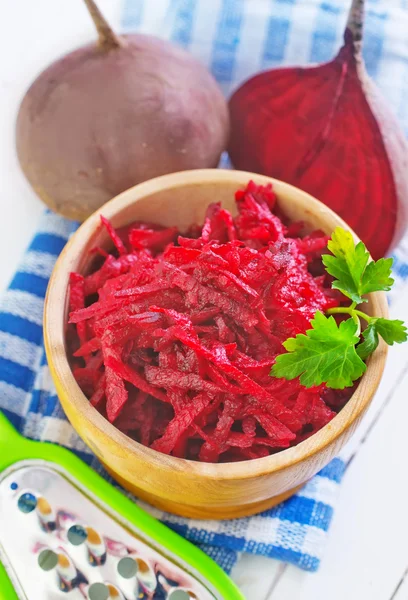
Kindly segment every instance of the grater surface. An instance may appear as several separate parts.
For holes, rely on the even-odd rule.
[[[87,490],[63,468],[55,463],[39,460],[27,460],[16,463],[0,474],[0,557],[5,566],[21,600],[179,600],[214,600],[221,597],[202,576],[179,558],[162,548]]]

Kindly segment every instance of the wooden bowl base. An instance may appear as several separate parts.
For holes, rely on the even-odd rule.
[[[130,483],[116,474],[108,467],[104,465],[108,473],[123,487],[142,500],[161,510],[180,516],[189,518],[200,519],[224,520],[249,516],[257,514],[275,506],[287,499],[296,493],[304,484],[291,489],[284,493],[262,501],[236,506],[206,507],[182,504],[158,497],[145,491]]]

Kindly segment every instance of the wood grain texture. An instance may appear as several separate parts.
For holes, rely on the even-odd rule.
[[[291,219],[303,221],[308,229],[319,228],[330,234],[337,225],[347,228],[344,222],[325,206],[307,194],[293,187],[266,177],[238,171],[200,170],[168,175],[143,183],[120,194],[87,220],[69,242],[58,260],[49,285],[46,301],[44,319],[45,344],[50,368],[61,402],[69,419],[82,438],[123,485],[169,511],[184,515],[193,514],[199,518],[224,518],[251,513],[278,502],[282,495],[306,482],[335,456],[353,433],[365,412],[380,381],[386,358],[386,347],[382,343],[369,360],[366,372],[352,398],[339,414],[319,432],[297,446],[269,457],[245,462],[224,464],[203,464],[167,456],[145,447],[130,439],[105,420],[90,404],[79,388],[71,372],[66,354],[64,335],[67,316],[67,295],[69,272],[74,271],[86,272],[90,268],[88,251],[96,245],[102,246],[108,243],[107,233],[100,225],[101,212],[117,228],[136,220],[145,220],[168,226],[176,225],[183,231],[191,224],[202,222],[207,205],[216,200],[235,213],[234,192],[239,188],[243,188],[250,178],[261,184],[272,182],[282,208]],[[370,294],[367,311],[386,318],[388,312],[384,293]]]

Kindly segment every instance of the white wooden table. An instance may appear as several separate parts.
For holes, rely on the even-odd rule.
[[[408,600],[408,444],[408,346],[392,349],[383,382],[367,417],[348,449],[350,462],[342,487],[323,562],[318,574],[307,574],[291,566],[262,557],[244,556],[234,569],[233,576],[249,600]],[[33,234],[43,207],[29,187],[19,169],[14,148],[14,123],[18,104],[29,82],[52,60],[92,38],[94,30],[81,0],[2,0],[2,29],[0,38],[0,201],[2,209],[0,223],[0,290],[6,287],[28,242]],[[99,0],[99,5],[115,27],[119,22],[121,0]],[[395,315],[408,321],[408,301],[401,298],[394,309]]]

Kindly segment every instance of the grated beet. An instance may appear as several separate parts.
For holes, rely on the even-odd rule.
[[[202,228],[195,226],[183,237],[176,228],[163,228],[153,224],[137,223],[116,231],[106,219],[102,219],[114,245],[110,253],[98,252],[102,264],[89,275],[72,274],[70,280],[70,323],[67,337],[75,378],[92,404],[124,433],[156,450],[182,458],[211,462],[245,460],[266,456],[300,442],[328,423],[347,401],[352,390],[334,391],[323,386],[307,389],[296,380],[289,381],[270,378],[269,373],[276,356],[283,352],[282,341],[307,329],[314,314],[340,304],[341,296],[330,288],[330,281],[321,267],[321,257],[328,239],[320,230],[302,237],[302,224],[289,223],[278,211],[272,186],[258,186],[251,181],[246,189],[236,192],[238,214],[235,218],[217,203],[210,205]]]

